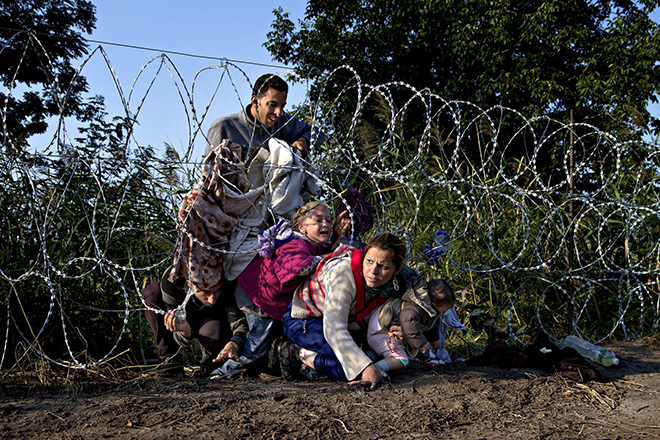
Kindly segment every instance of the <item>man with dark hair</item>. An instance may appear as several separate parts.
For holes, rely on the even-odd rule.
[[[244,204],[250,204],[251,209],[236,209],[237,225],[229,237],[229,250],[222,268],[226,290],[235,289],[236,304],[245,315],[249,328],[242,357],[251,363],[251,368],[258,369],[263,367],[272,338],[281,332],[279,324],[262,312],[242,290],[235,288],[235,279],[257,254],[258,232],[273,224],[273,216],[288,218],[312,195],[317,191],[310,164],[304,160],[312,146],[319,145],[325,140],[320,130],[284,111],[289,87],[283,79],[274,74],[264,74],[254,82],[250,104],[240,112],[214,120],[208,131],[205,159],[224,141],[230,141],[234,152],[240,155],[238,166],[245,168],[251,191]],[[260,170],[266,167],[270,170],[266,182]],[[295,154],[281,154],[290,147]],[[239,205],[244,201],[231,199]],[[261,193],[256,189],[264,187]]]
[[[217,119],[211,125],[208,131],[205,155],[223,140],[228,138],[232,142],[241,146],[242,154],[241,160],[248,165],[262,147],[267,148],[268,140],[273,137],[283,141],[300,151],[304,158],[307,154],[311,145],[320,145],[324,139],[324,135],[318,128],[298,119],[284,111],[288,93],[288,85],[282,78],[273,74],[265,74],[258,78],[254,85],[250,104],[240,112]]]

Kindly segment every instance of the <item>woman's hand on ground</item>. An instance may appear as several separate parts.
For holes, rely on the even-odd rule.
[[[368,386],[371,390],[375,389],[378,383],[384,382],[384,379],[380,372],[376,366],[372,364],[368,365],[361,374],[361,379],[349,382],[349,385],[357,385]]]

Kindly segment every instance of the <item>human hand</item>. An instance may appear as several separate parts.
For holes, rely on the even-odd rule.
[[[419,350],[422,354],[426,354],[429,350],[430,349],[430,345],[428,342],[421,347],[420,346]]]
[[[437,350],[441,348],[440,343],[439,341],[433,341],[435,342],[430,342],[430,345],[433,350]]]
[[[402,341],[405,339],[404,338],[401,326],[397,325],[393,325],[389,327],[389,333],[390,337],[391,337],[398,341]]]
[[[339,213],[335,219],[333,226],[333,231],[336,237],[343,237],[347,236],[348,229],[351,223],[350,216],[348,215],[348,211],[344,211]]]
[[[213,361],[214,363],[218,363],[228,359],[231,359],[240,362],[239,351],[239,345],[233,341],[229,341]]]
[[[293,147],[300,151],[302,159],[306,157],[308,153],[308,147],[309,143],[307,139],[303,137],[292,143],[292,147]]]
[[[357,385],[368,386],[371,390],[375,389],[378,383],[384,382],[384,379],[380,372],[376,366],[371,364],[361,372],[361,379],[352,381],[349,382],[349,385]]]
[[[192,331],[188,322],[184,319],[176,315],[175,310],[169,310],[165,315],[164,320],[166,329],[172,332],[178,332],[182,333],[184,337],[189,338],[192,336]]]

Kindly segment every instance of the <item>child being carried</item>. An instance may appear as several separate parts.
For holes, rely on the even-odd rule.
[[[413,280],[402,297],[389,299],[380,307],[373,312],[369,322],[367,339],[371,348],[384,358],[374,364],[385,377],[386,372],[403,369],[409,364],[409,356],[415,357],[418,352],[426,353],[430,350],[436,350],[440,348],[439,326],[441,318],[445,312],[453,307],[455,302],[455,296],[448,282],[442,279],[434,279],[427,282],[424,276],[419,276]],[[403,336],[403,341],[388,330],[396,325],[400,326]]]

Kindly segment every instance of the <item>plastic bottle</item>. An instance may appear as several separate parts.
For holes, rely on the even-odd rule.
[[[573,348],[585,358],[607,367],[619,364],[619,360],[612,351],[586,341],[573,335],[568,335],[564,341],[564,346]]]

